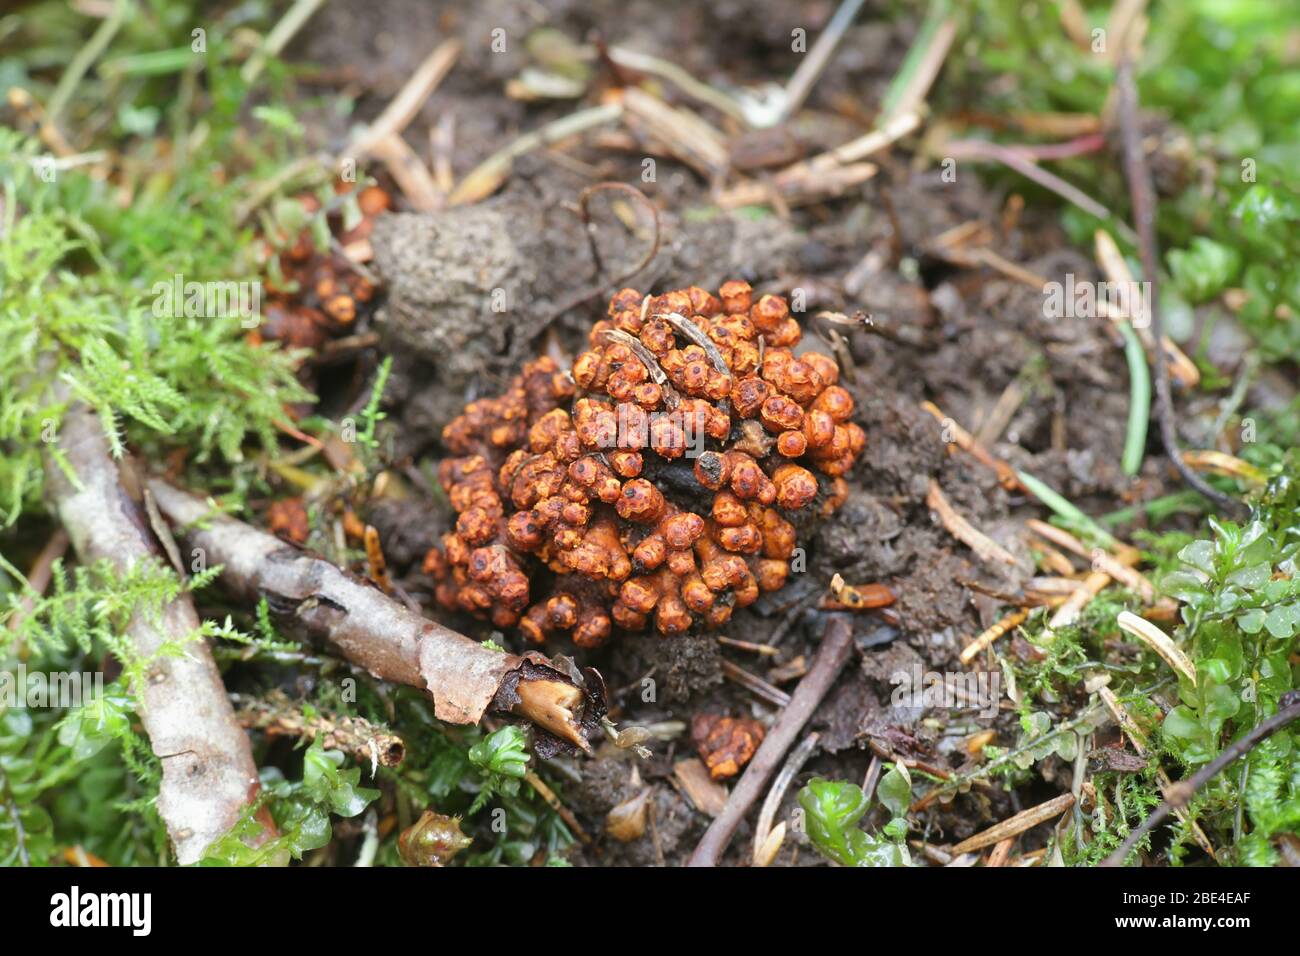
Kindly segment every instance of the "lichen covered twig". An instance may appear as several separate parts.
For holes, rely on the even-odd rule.
[[[134,689],[141,701],[140,716],[152,747],[163,767],[157,806],[181,865],[198,861],[209,844],[226,833],[260,789],[247,737],[235,718],[219,672],[205,642],[194,638],[200,623],[189,595],[184,593],[162,607],[156,618],[138,611],[125,628],[139,656],[150,661],[147,679]],[[46,466],[48,495],[83,565],[106,560],[121,572],[162,555],[142,508],[124,491],[98,416],[86,406],[77,403],[66,414],[58,447],[77,476],[75,484],[53,460]],[[165,645],[184,644],[178,654],[159,654]]]
[[[308,741],[320,740],[324,749],[344,751],[363,763],[373,762],[386,767],[398,766],[405,757],[405,743],[401,738],[384,727],[360,717],[305,711],[302,706],[291,701],[281,692],[276,691],[264,698],[251,697],[235,699],[239,707],[237,718],[244,727],[259,730],[270,736],[286,736]]]

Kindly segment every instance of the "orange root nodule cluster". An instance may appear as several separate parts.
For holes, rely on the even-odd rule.
[[[276,340],[291,348],[317,349],[330,339],[347,333],[373,300],[376,290],[374,284],[352,265],[341,251],[317,249],[310,227],[293,236],[278,235],[274,244],[265,235],[259,242],[259,253],[269,267],[272,257],[276,258],[278,277],[267,276],[266,289],[268,295],[263,323],[250,334],[255,341]],[[377,185],[360,188],[355,201],[360,219],[349,228],[340,212],[325,217],[332,238],[342,246],[368,239],[376,218],[392,206],[390,196]],[[304,194],[296,198],[306,216],[321,215],[321,203],[315,195]],[[335,184],[336,195],[350,192],[355,186],[341,181]]]
[[[739,608],[785,585],[796,546],[794,514],[813,508],[828,515],[848,494],[843,477],[863,450],[866,434],[850,420],[854,405],[833,359],[819,352],[794,353],[802,332],[783,298],[767,294],[755,300],[747,282],[725,283],[717,297],[698,287],[649,297],[629,288],[618,292],[569,373],[545,356],[527,364],[503,395],[471,402],[443,431],[444,443],[455,456],[440,463],[440,479],[458,516],[454,527],[424,559],[442,605],[489,619],[499,628],[518,626],[533,642],[566,631],[580,647],[598,646],[618,628],[635,632],[652,625],[665,636],[720,626]]]

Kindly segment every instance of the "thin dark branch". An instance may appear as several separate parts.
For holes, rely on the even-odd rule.
[[[1159,257],[1156,233],[1156,205],[1151,177],[1144,155],[1138,112],[1138,101],[1131,60],[1127,52],[1121,58],[1117,74],[1117,111],[1122,134],[1126,174],[1129,184],[1133,215],[1137,232],[1139,253],[1144,276],[1148,283],[1150,313],[1153,327],[1158,419],[1164,446],[1174,465],[1186,483],[1226,512],[1239,517],[1245,509],[1242,503],[1212,487],[1185,463],[1179,444],[1164,346],[1163,318],[1158,299],[1158,267]]]
[[[1100,865],[1110,867],[1121,866],[1142,838],[1177,809],[1187,805],[1198,790],[1234,762],[1248,753],[1263,740],[1278,730],[1300,717],[1300,691],[1290,691],[1282,696],[1280,709],[1226,749],[1216,758],[1188,779],[1175,784],[1166,792],[1166,800],[1137,828],[1131,833],[1122,846]]]

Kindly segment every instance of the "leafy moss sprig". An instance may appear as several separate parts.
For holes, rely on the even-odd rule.
[[[910,856],[904,841],[908,827],[906,815],[911,799],[911,783],[897,767],[891,767],[880,779],[875,794],[881,806],[889,811],[891,818],[880,830],[879,836],[873,836],[857,826],[873,805],[860,786],[844,781],[832,781],[815,777],[798,793],[798,801],[803,810],[807,833],[816,849],[830,860],[843,866],[862,867],[910,866]]]
[[[201,866],[229,866],[272,865],[302,858],[305,853],[327,845],[332,837],[331,814],[346,818],[355,817],[379,796],[379,791],[359,786],[361,768],[342,769],[346,757],[341,751],[325,750],[319,739],[304,752],[303,780],[295,782],[286,781],[276,768],[264,769],[262,775],[263,790],[258,800],[248,808],[231,831],[210,846]],[[264,807],[269,808],[278,830],[278,837],[259,843],[265,830],[259,817]]]
[[[526,775],[530,757],[525,734],[518,726],[509,725],[492,733],[471,747],[468,752],[469,762],[482,773],[481,787],[469,811],[471,815],[483,807],[495,795],[515,796],[518,792],[520,783]]]

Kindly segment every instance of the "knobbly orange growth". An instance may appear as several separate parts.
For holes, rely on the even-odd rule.
[[[278,278],[267,278],[263,323],[249,335],[256,341],[273,340],[292,348],[317,348],[352,329],[360,312],[368,308],[376,292],[374,284],[351,261],[345,250],[367,244],[375,219],[391,206],[390,196],[378,186],[366,186],[356,195],[360,220],[348,228],[341,213],[327,211],[326,222],[338,246],[324,251],[317,249],[310,228],[305,228],[295,237],[277,236],[274,244],[265,236],[259,239],[259,252],[269,271],[272,257],[277,258]],[[321,213],[320,199],[306,193],[297,198],[308,217]],[[340,181],[334,187],[337,194],[349,193],[356,186]]]
[[[865,446],[865,433],[850,420],[854,400],[839,384],[835,360],[818,352],[794,355],[802,331],[781,296],[754,297],[747,282],[730,281],[715,296],[697,287],[650,297],[628,288],[616,294],[569,373],[546,356],[526,364],[504,395],[472,402],[444,429],[443,440],[454,456],[440,465],[440,479],[459,518],[423,565],[436,578],[439,603],[520,630],[535,643],[565,631],[583,648],[600,645],[618,628],[634,632],[652,625],[665,636],[719,626],[762,593],[785,585],[797,542],[791,516],[810,508],[829,515],[847,496],[846,474]]]

